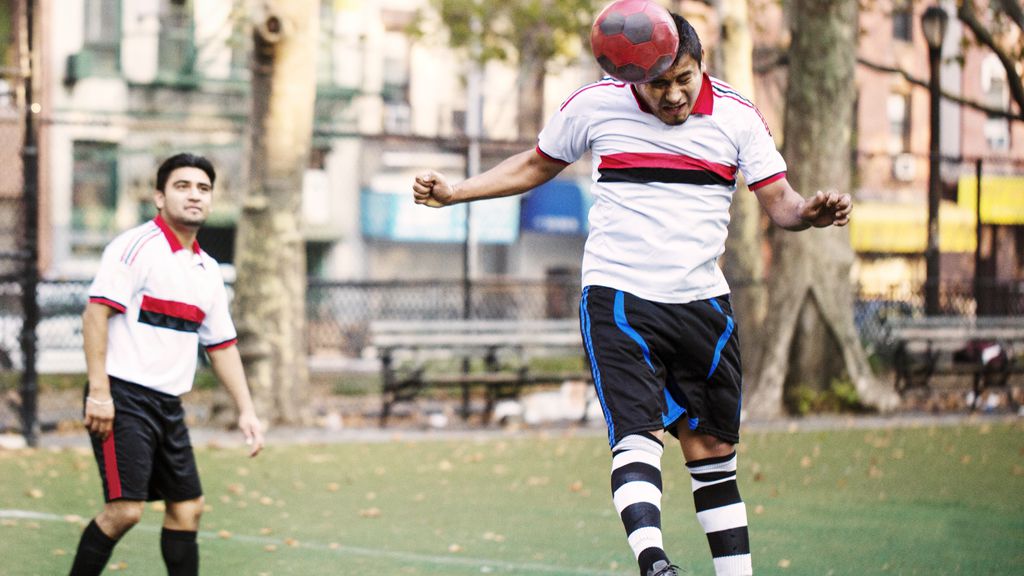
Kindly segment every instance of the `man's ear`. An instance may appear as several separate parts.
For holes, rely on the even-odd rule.
[[[164,192],[160,190],[155,190],[153,194],[153,200],[156,207],[158,211],[162,211],[164,206],[165,198]]]

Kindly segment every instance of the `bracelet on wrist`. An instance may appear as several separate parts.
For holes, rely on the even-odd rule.
[[[113,399],[111,399],[104,401],[97,400],[87,395],[86,401],[94,404],[104,406],[114,404]]]

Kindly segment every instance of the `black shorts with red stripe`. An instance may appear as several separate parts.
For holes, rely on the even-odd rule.
[[[107,502],[120,499],[141,501],[162,500],[177,502],[195,499],[202,495],[202,489],[185,419],[185,414],[179,397],[162,393],[140,385],[110,377],[111,394],[114,401],[115,413],[112,433],[104,440],[91,436],[94,454],[97,461],[104,491],[104,497]]]
[[[583,291],[580,308],[582,334],[596,389],[605,416],[611,447],[630,434],[664,429],[677,436],[677,427],[682,426],[733,444],[738,442],[742,399],[742,375],[738,339],[728,295],[678,304],[652,302],[623,291],[601,286],[586,286]]]

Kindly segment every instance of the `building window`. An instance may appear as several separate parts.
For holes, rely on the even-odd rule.
[[[981,86],[984,103],[992,108],[1008,110],[1009,102],[1009,90],[1005,70],[996,55],[990,54],[983,60],[981,70]],[[983,128],[985,140],[990,150],[1004,152],[1010,150],[1010,128],[1008,119],[988,114]]]
[[[161,5],[159,42],[158,51],[158,70],[161,77],[168,79],[178,79],[192,75],[195,59],[194,29],[192,11],[192,2],[188,0],[163,0]]]
[[[0,0],[0,110],[13,107],[15,102],[15,89],[14,80],[18,71],[15,65],[16,63],[14,27],[14,3],[10,1]]]
[[[252,32],[250,19],[246,10],[246,2],[234,2],[229,17],[231,24],[231,34],[227,41],[231,53],[230,72],[232,78],[241,79],[247,79],[249,75],[250,59],[252,48]]]
[[[893,38],[898,41],[911,42],[913,39],[913,33],[914,19],[912,3],[910,0],[895,0],[893,3],[892,14]]]
[[[0,70],[5,70],[14,67],[15,61],[14,47],[15,45],[13,32],[14,8],[13,2],[6,1],[0,1]]]
[[[73,164],[71,237],[72,251],[77,254],[99,254],[116,231],[115,220],[118,178],[117,145],[112,143],[89,141],[76,141],[73,145]]]
[[[335,33],[334,28],[335,20],[333,0],[321,0],[320,19],[320,32],[318,42],[318,51],[316,64],[317,84],[322,85],[334,85],[334,49]]]
[[[120,41],[121,31],[120,20],[121,14],[119,0],[86,0],[84,20],[84,53],[88,54],[88,73],[92,74],[107,75],[117,74],[120,70]]]
[[[384,106],[384,128],[387,133],[407,133],[411,131],[411,109],[409,99],[410,77],[409,60],[410,62],[408,37],[402,32],[390,31],[386,33],[384,47],[382,98]]]
[[[889,128],[888,150],[890,154],[898,154],[908,151],[910,147],[911,130],[910,115],[910,94],[890,94],[887,103],[887,113]]]

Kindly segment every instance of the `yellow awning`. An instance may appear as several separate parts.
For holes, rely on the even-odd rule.
[[[878,202],[855,202],[850,224],[852,248],[857,252],[905,254],[923,254],[927,245],[927,205],[923,203],[917,204],[893,204]],[[950,253],[972,253],[975,249],[975,216],[973,211],[949,202],[942,202],[940,206],[939,223],[939,233],[940,251]],[[983,195],[983,207],[986,202]]]
[[[1024,225],[1024,176],[983,176],[982,183],[982,189],[981,216],[983,224],[1010,225]],[[977,195],[977,180],[973,175],[969,177],[962,177],[958,183],[958,205],[974,215]]]

